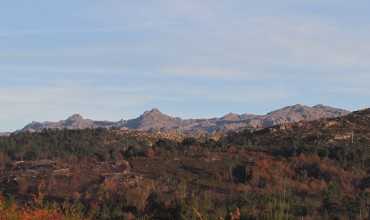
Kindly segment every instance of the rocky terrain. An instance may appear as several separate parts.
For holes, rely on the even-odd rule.
[[[239,114],[230,113],[220,118],[202,119],[183,119],[167,115],[161,112],[157,109],[153,109],[145,112],[137,118],[128,120],[122,120],[117,122],[101,121],[94,121],[89,119],[85,119],[80,115],[77,114],[70,117],[68,119],[57,122],[34,122],[24,127],[21,131],[37,132],[46,129],[75,129],[98,128],[116,128],[133,129],[145,131],[155,131],[176,132],[188,134],[211,133],[218,132],[235,131],[246,128],[255,129],[270,127],[279,124],[303,121],[309,121],[324,118],[331,118],[346,115],[349,111],[321,105],[317,105],[312,107],[301,105],[294,105],[273,111],[265,115]]]

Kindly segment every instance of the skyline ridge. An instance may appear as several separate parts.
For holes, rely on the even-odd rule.
[[[191,116],[185,117],[181,115],[177,115],[173,113],[168,113],[163,111],[158,107],[153,107],[148,110],[142,111],[140,116],[150,112],[155,111],[168,116],[184,120],[199,119],[209,119],[222,118],[227,116],[231,114],[240,116],[243,115],[247,115],[260,116],[267,115],[276,111],[284,109],[289,107],[300,106],[313,108],[323,106],[321,107],[326,107],[343,110],[351,112],[360,109],[348,109],[322,104],[307,105],[300,103],[284,106],[258,113],[250,111],[240,112],[235,112],[227,111],[222,114],[216,115],[193,117]],[[121,117],[117,119],[107,118],[102,117],[100,118],[89,117],[88,114],[86,115],[80,112],[75,112],[63,117],[61,117],[66,119],[61,120],[60,118],[55,120],[28,120],[30,121],[23,124],[42,123],[53,122],[67,120],[71,118],[77,117],[81,117],[83,119],[97,121],[108,122],[112,122],[127,121],[133,118],[139,117],[138,115],[129,117]],[[22,126],[12,129],[0,128],[0,133],[14,132],[20,129]],[[365,108],[360,108],[363,109]]]
[[[150,108],[147,110],[143,111],[141,115],[152,112],[157,112],[173,117],[178,117],[184,119],[201,119],[208,118],[223,117],[228,115],[229,114],[244,115],[242,114],[251,115],[258,115],[256,116],[262,115],[266,115],[277,110],[283,109],[289,107],[300,106],[309,107],[313,108],[322,106],[323,107],[328,107],[346,110],[352,112],[351,110],[345,109],[339,107],[321,104],[311,105],[307,105],[299,103],[297,104],[289,105],[281,107],[271,111],[267,111],[266,113],[262,113],[244,112],[245,113],[229,112],[225,113],[218,116],[200,117],[184,117],[176,116],[173,114],[167,113],[161,110],[160,108],[156,107]],[[85,119],[89,119],[94,120],[91,118],[85,117],[82,113],[76,112],[75,112],[66,117],[66,119],[76,117],[81,117]],[[126,120],[128,119],[122,118],[118,120]],[[362,110],[360,109],[356,109],[352,111]],[[44,121],[42,122],[46,122],[48,121]]]
[[[322,118],[326,118],[342,116],[351,112],[349,111],[320,104],[312,106],[308,106],[300,104],[287,106],[271,111],[265,114],[241,113],[242,114],[228,113],[218,117],[198,118],[182,118],[174,115],[170,115],[162,112],[157,108],[145,111],[137,117],[117,120],[113,121],[107,120],[93,120],[88,118],[84,118],[81,114],[75,113],[62,120],[56,121],[46,121],[40,122],[34,121],[27,125],[19,131],[40,131],[44,129],[73,129],[96,128],[119,128],[136,129],[149,131],[153,130],[168,131],[176,131],[178,128],[185,132],[192,133],[210,133],[219,131],[238,130],[245,127],[249,127],[254,129],[259,128],[272,126],[278,124],[290,122],[295,122],[303,120],[316,120]]]

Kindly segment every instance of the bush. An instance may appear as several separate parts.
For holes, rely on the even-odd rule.
[[[237,183],[245,183],[251,179],[252,177],[252,170],[247,168],[245,165],[238,165],[232,168],[232,173],[233,181]]]
[[[198,140],[196,138],[192,137],[188,137],[186,138],[182,141],[182,145],[187,146],[192,146],[198,144]]]

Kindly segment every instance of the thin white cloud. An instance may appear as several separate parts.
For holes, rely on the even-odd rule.
[[[225,76],[230,77],[235,76],[237,77],[244,74],[238,70],[216,68],[192,67],[165,67],[160,70],[160,73],[165,74],[171,75],[190,76],[202,76],[217,77],[221,77]]]

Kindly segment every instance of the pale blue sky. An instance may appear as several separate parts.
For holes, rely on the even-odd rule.
[[[89,118],[116,120],[134,117],[148,109],[156,107],[169,114],[185,117],[203,117],[220,116],[229,112],[265,113],[279,107],[299,103],[310,105],[321,103],[354,110],[368,106],[370,95],[370,2],[361,0],[352,1],[330,0],[274,0],[264,1],[234,0],[157,0],[137,1],[115,0],[65,0],[61,1],[39,0],[0,0],[0,131],[14,130],[33,120],[40,121],[61,119],[77,112]]]

